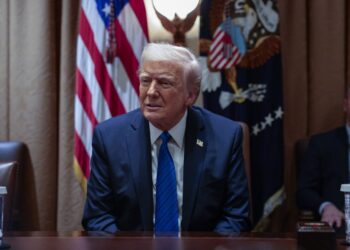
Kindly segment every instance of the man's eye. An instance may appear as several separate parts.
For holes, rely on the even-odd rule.
[[[149,85],[151,83],[151,79],[147,78],[141,78],[140,81],[141,84],[144,85]]]
[[[164,88],[168,88],[172,86],[174,84],[170,81],[162,80],[161,82],[160,80],[160,85]]]

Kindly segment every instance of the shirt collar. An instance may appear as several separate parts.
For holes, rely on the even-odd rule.
[[[184,136],[186,127],[187,113],[187,109],[185,113],[179,122],[173,127],[168,131],[171,136],[176,143],[179,148],[182,148],[183,146]],[[163,131],[159,129],[152,125],[152,123],[149,123],[150,133],[151,145],[156,142],[156,141],[159,137]]]

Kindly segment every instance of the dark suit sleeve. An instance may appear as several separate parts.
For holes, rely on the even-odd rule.
[[[223,211],[222,215],[215,227],[214,231],[221,233],[230,232],[238,232],[247,231],[250,229],[249,212],[249,196],[248,185],[246,176],[245,172],[243,156],[242,151],[242,129],[238,124],[232,145],[231,154],[229,157],[229,164],[227,167],[228,175],[227,188],[227,192],[224,204]]]
[[[297,201],[299,207],[303,209],[308,209],[312,210],[318,214],[318,210],[321,204],[321,203],[325,201],[321,195],[321,185],[322,179],[321,172],[322,174],[321,165],[321,153],[319,147],[322,143],[319,139],[318,141],[313,138],[311,138],[308,148],[305,155],[302,160],[299,171],[298,178]]]
[[[97,126],[94,132],[92,146],[91,170],[88,185],[87,195],[82,223],[85,230],[92,231],[103,231],[111,233],[118,231],[117,223],[113,213],[114,207],[110,176],[110,167],[107,161],[102,138]]]

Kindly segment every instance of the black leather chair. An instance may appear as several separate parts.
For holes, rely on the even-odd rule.
[[[7,194],[5,196],[4,203],[4,212],[3,219],[4,217],[3,225],[3,229],[7,231],[10,230],[12,223],[13,215],[12,215],[15,198],[15,192],[17,173],[17,168],[18,166],[16,162],[0,162],[0,186],[5,186],[7,190]]]
[[[295,145],[295,154],[296,172],[296,176],[298,177],[300,172],[301,164],[301,162],[306,152],[308,146],[309,140],[309,138],[305,138],[298,140]],[[309,210],[307,210],[299,209],[298,214],[298,220],[301,221],[312,221],[316,220],[316,216],[313,211]]]
[[[38,213],[34,181],[34,175],[29,150],[25,143],[17,141],[0,141],[0,163],[7,163],[14,162],[16,166],[10,172],[8,164],[3,165],[3,171],[0,167],[0,184],[1,186],[2,170],[4,174],[4,179],[2,183],[6,183],[6,179],[7,177],[8,189],[8,194],[6,200],[12,200],[8,202],[11,208],[10,212],[5,221],[8,219],[5,230],[17,231],[30,230],[38,230],[39,226]]]

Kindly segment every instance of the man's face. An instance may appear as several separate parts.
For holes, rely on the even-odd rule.
[[[194,101],[196,97],[193,91],[189,91],[184,80],[184,75],[182,67],[178,63],[166,61],[148,61],[144,63],[142,71],[140,73],[140,97],[141,109],[145,118],[151,122],[156,127],[164,131],[170,129],[178,123],[187,109]]]

